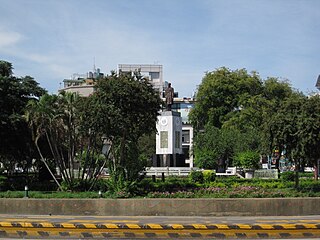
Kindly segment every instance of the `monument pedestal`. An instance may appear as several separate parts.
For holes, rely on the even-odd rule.
[[[160,155],[160,163],[156,165],[163,167],[173,167],[177,166],[176,154],[182,154],[182,120],[181,116],[179,112],[165,111],[158,117],[157,127],[156,144],[156,154]]]

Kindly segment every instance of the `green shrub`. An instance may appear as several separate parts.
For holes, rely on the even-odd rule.
[[[74,191],[77,192],[85,191],[89,189],[90,185],[89,181],[88,181],[81,179],[73,179],[71,183],[70,183],[66,181],[62,181],[61,185],[63,190],[67,191],[68,190]]]
[[[314,173],[312,172],[299,172],[299,177],[302,178],[308,178],[313,179],[314,177]]]
[[[228,187],[227,186],[224,182],[220,182],[216,181],[215,182],[211,182],[209,185],[209,187],[224,188]]]
[[[299,186],[299,190],[303,192],[309,191],[314,192],[320,192],[320,183],[319,181],[315,181],[310,179],[304,179],[306,180],[301,180]]]
[[[94,191],[99,191],[99,190],[103,192],[106,192],[108,189],[107,181],[109,180],[106,179],[98,179],[91,190]]]
[[[4,176],[0,175],[0,191],[3,191],[5,188],[7,178]]]
[[[56,191],[58,188],[57,184],[55,182],[49,181],[42,181],[40,182],[30,182],[28,185],[28,186],[30,190],[39,191]]]
[[[260,155],[258,152],[254,151],[246,151],[238,153],[234,156],[234,165],[249,169],[257,169],[259,165]]]
[[[203,173],[204,182],[207,183],[214,182],[216,177],[215,171],[211,170],[204,170]]]
[[[24,196],[24,192],[22,191],[7,191],[5,192],[0,192],[0,198],[23,198]]]
[[[260,181],[257,185],[262,188],[265,189],[278,189],[285,188],[285,184],[283,182],[279,181],[269,181],[263,180],[265,181]]]
[[[189,177],[190,175],[190,180],[195,183],[203,183],[204,181],[204,176],[202,172],[203,171],[191,171]]]
[[[183,177],[170,176],[166,178],[165,182],[159,181],[158,181],[152,185],[153,189],[152,191],[170,192],[177,191],[181,190],[181,191],[197,187],[196,182],[193,182],[187,178]]]
[[[280,178],[284,181],[294,181],[295,179],[295,172],[291,171],[289,171],[281,173]]]

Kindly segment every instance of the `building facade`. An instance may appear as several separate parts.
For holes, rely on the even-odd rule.
[[[182,149],[185,159],[185,164],[191,168],[195,166],[193,162],[194,158],[192,150],[194,133],[192,125],[190,124],[188,116],[190,111],[194,106],[195,101],[194,98],[174,98],[174,103],[172,107],[172,111],[176,111],[180,113],[182,118]]]
[[[71,78],[69,79],[64,79],[63,82],[63,88],[59,89],[59,92],[64,91],[68,92],[77,93],[81,96],[87,97],[87,96],[91,95],[94,91],[94,86],[95,84],[99,79],[104,77],[104,73],[101,73],[99,68],[93,70],[93,72],[89,72],[85,74],[73,74]]]
[[[135,72],[140,72],[143,76],[147,78],[152,85],[155,90],[162,94],[166,87],[167,87],[168,83],[164,81],[163,76],[163,67],[162,65],[142,64],[118,64],[118,73],[128,73],[132,74]]]

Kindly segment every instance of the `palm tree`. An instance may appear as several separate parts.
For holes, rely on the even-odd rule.
[[[47,163],[46,159],[43,154],[39,145],[39,141],[40,137],[44,136],[48,139],[50,138],[48,133],[51,131],[52,121],[55,115],[55,108],[53,107],[56,100],[56,96],[52,95],[44,94],[39,100],[33,99],[29,100],[26,107],[25,114],[25,118],[29,125],[31,129],[34,142],[42,162],[44,163],[47,169],[51,175],[61,191],[62,187],[55,177]],[[53,151],[52,146],[48,140],[52,153]]]
[[[79,95],[74,93],[63,92],[58,95],[44,95],[37,101],[34,100],[29,102],[27,108],[25,116],[32,130],[37,148],[42,160],[45,161],[45,158],[42,153],[38,143],[39,138],[43,136],[46,140],[50,148],[53,159],[69,189],[73,188],[76,179],[83,181],[91,188],[96,182],[98,176],[106,163],[106,157],[101,157],[102,141],[101,134],[93,129],[86,123],[89,122],[85,111],[80,108],[86,108],[78,101],[82,100]],[[59,188],[61,187],[56,180]],[[96,118],[95,114],[92,118]],[[77,165],[79,168],[75,169]]]

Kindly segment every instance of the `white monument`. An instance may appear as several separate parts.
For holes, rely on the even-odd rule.
[[[156,143],[156,154],[161,155],[160,162],[160,167],[169,167],[173,166],[173,167],[177,166],[176,154],[182,154],[182,120],[180,112],[173,112],[172,108],[174,97],[174,90],[171,86],[171,83],[169,83],[167,89],[165,90],[166,104],[166,110],[162,112],[158,119],[156,127],[157,128]]]
[[[156,154],[163,156],[161,163],[160,161],[160,166],[163,167],[172,166],[176,166],[176,154],[182,154],[182,119],[179,112],[165,111],[158,117],[157,127],[156,144]]]

